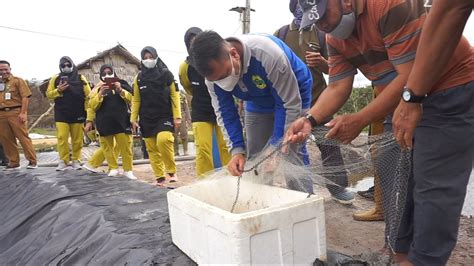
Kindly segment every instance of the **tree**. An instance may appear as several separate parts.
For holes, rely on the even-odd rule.
[[[341,115],[345,114],[354,113],[359,111],[364,107],[366,106],[372,101],[373,97],[373,90],[371,85],[364,87],[359,87],[353,88],[352,92],[348,100],[343,106],[337,113],[337,115]]]

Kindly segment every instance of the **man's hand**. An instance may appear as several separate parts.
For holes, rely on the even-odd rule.
[[[182,122],[181,118],[175,118],[174,121],[175,131],[179,130],[180,127]]]
[[[91,121],[87,121],[85,126],[84,129],[84,130],[86,133],[92,130],[93,124]]]
[[[27,119],[27,113],[20,113],[18,116],[20,122],[22,123],[26,123]]]
[[[131,122],[132,128],[132,132],[133,134],[137,134],[139,128],[140,128],[138,123],[136,122]]]
[[[312,130],[311,124],[309,120],[303,117],[298,119],[291,124],[287,130],[284,141],[286,143],[298,143],[302,142],[307,139],[307,138],[311,133],[311,128]]]
[[[403,150],[413,148],[413,137],[415,129],[421,119],[422,115],[422,105],[415,103],[407,103],[402,100],[395,111],[392,119],[393,125],[394,135],[397,141]]]
[[[239,176],[243,174],[246,159],[244,155],[239,153],[240,154],[235,154],[229,162],[227,166],[229,172],[234,176]]]
[[[362,130],[367,124],[360,118],[358,114],[350,114],[346,115],[339,116],[333,119],[329,122],[324,125],[330,129],[328,133],[327,133],[325,137],[331,139],[335,139],[345,144],[348,144],[360,134]]]
[[[66,82],[62,83],[62,82],[58,85],[57,90],[60,92],[64,92],[69,86],[70,85]]]
[[[306,51],[305,58],[306,62],[308,67],[315,67],[321,70],[327,70],[328,68],[328,63],[326,59],[319,53],[310,51]]]

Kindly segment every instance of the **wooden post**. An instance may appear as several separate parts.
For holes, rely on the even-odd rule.
[[[54,103],[50,103],[50,107],[32,123],[33,124],[29,127],[28,132],[32,130],[45,116],[49,115],[49,114],[54,108]]]

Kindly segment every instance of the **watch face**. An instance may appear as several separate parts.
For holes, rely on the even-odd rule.
[[[410,92],[406,90],[405,90],[402,95],[404,101],[409,101],[411,97]]]

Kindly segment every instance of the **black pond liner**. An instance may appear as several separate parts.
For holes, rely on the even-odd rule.
[[[80,170],[57,172],[52,168],[40,168],[35,170],[5,171],[0,170],[0,235],[0,265],[40,265],[49,264],[82,265],[89,264],[112,265],[162,264],[193,265],[196,264],[172,243],[171,237],[166,194],[168,190],[122,177],[109,177]]]

